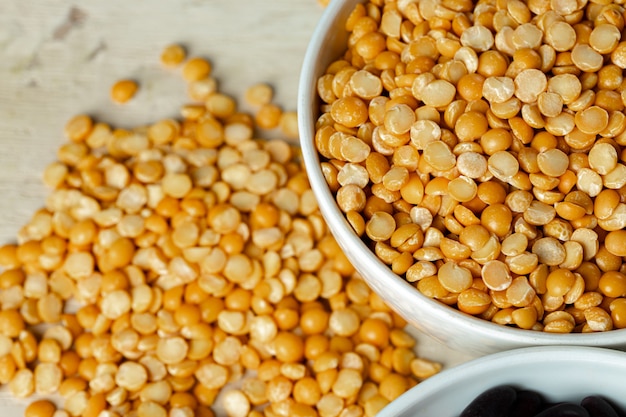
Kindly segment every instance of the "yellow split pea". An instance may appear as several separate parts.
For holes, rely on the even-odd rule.
[[[127,102],[134,97],[138,89],[138,85],[135,81],[131,80],[119,80],[112,86],[110,94],[111,94],[111,98],[114,102],[122,104]]]

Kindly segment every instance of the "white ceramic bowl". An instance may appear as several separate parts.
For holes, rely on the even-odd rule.
[[[320,160],[314,144],[315,122],[319,115],[319,103],[315,84],[329,63],[338,58],[345,49],[347,34],[344,28],[345,20],[359,0],[332,0],[323,15],[313,35],[304,59],[300,78],[298,102],[299,125],[302,153],[311,185],[319,203],[321,211],[337,241],[348,257],[372,289],[376,292],[396,311],[411,324],[454,349],[468,351],[479,355],[513,348],[536,345],[576,345],[626,348],[626,329],[592,334],[554,334],[518,329],[495,324],[463,313],[426,297],[402,278],[391,272],[353,231],[340,210],[326,183],[320,167]]]
[[[422,382],[398,398],[382,410],[376,417],[458,417],[463,409],[479,394],[492,387],[505,384],[542,393],[547,401],[552,402],[564,401],[578,403],[587,395],[599,395],[608,399],[622,410],[626,410],[626,397],[624,393],[623,383],[626,372],[626,353],[608,349],[585,347],[548,347],[544,346],[518,349],[485,356],[444,371]]]

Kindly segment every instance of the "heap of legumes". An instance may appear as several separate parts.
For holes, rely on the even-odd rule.
[[[132,129],[117,129],[82,114],[71,119],[64,130],[69,141],[60,147],[57,160],[45,169],[44,182],[54,189],[45,204],[19,232],[16,243],[0,247],[0,380],[15,397],[60,394],[62,407],[47,399],[33,401],[25,410],[26,417],[211,417],[214,401],[231,417],[283,416],[370,417],[410,387],[439,370],[441,365],[415,356],[413,338],[403,330],[404,323],[360,279],[327,230],[295,150],[284,141],[255,139],[258,127],[280,127],[285,136],[297,139],[294,114],[272,104],[273,91],[266,83],[252,86],[245,99],[259,110],[254,116],[240,111],[234,98],[219,92],[208,61],[201,58],[186,59],[184,50],[175,44],[165,49],[161,57],[164,66],[181,66],[193,103],[183,106],[181,120],[165,120]],[[126,79],[111,86],[111,98],[120,104],[132,98],[140,84]]]
[[[419,0],[371,0],[355,7],[344,25],[349,34],[344,55],[329,65],[316,84],[322,111],[316,125],[315,145],[323,159],[322,171],[338,205],[355,232],[365,240],[381,261],[427,296],[494,323],[547,332],[594,332],[626,327],[626,230],[626,117],[623,112],[626,101],[626,41],[621,41],[626,13],[621,1],[589,0]]]

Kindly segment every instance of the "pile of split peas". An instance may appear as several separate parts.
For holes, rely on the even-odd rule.
[[[130,129],[119,129],[80,114],[65,124],[66,143],[59,148],[56,161],[44,170],[44,182],[53,190],[42,207],[17,234],[17,243],[0,246],[0,382],[17,398],[56,396],[29,403],[25,417],[214,417],[213,405],[233,417],[285,416],[370,417],[409,388],[440,370],[441,365],[415,356],[413,338],[403,330],[406,323],[366,286],[335,242],[321,216],[296,149],[283,140],[257,140],[258,129],[278,129],[286,138],[297,139],[297,115],[274,104],[272,87],[261,82],[249,88],[244,98],[257,112],[253,115],[239,111],[236,99],[219,91],[209,61],[200,57],[188,57],[181,45],[167,46],[160,59],[165,67],[180,68],[192,103],[182,106],[179,119],[168,119]],[[141,83],[124,79],[111,86],[111,99],[121,104],[133,98]]]
[[[349,34],[344,55],[329,65],[316,84],[321,103],[321,115],[317,121],[315,143],[323,160],[321,168],[340,208],[356,233],[366,241],[378,258],[428,297],[494,323],[539,331],[563,333],[607,331],[626,327],[626,115],[626,83],[623,72],[626,67],[625,9],[623,0],[419,0],[372,0],[356,6],[344,25]]]

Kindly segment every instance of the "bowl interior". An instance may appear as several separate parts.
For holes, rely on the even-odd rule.
[[[328,64],[339,58],[346,47],[347,33],[345,29],[345,21],[359,0],[339,0],[329,3],[310,41],[302,66],[298,97],[298,110],[300,142],[308,176],[323,216],[341,248],[371,288],[377,293],[397,312],[412,325],[452,348],[480,354],[485,354],[518,347],[537,345],[578,345],[626,348],[626,329],[592,334],[553,334],[517,329],[496,324],[460,312],[437,301],[427,298],[405,280],[392,272],[367,246],[354,232],[337,205],[335,200],[327,185],[320,167],[320,159],[314,142],[316,121],[319,116],[319,100],[316,87],[318,78],[323,75]]]
[[[577,403],[588,395],[600,395],[626,411],[626,398],[623,394],[623,382],[626,371],[626,353],[608,349],[584,347],[531,347],[490,355],[465,363],[434,376],[419,384],[398,398],[380,412],[377,417],[458,417],[462,410],[478,395],[489,388],[507,383],[518,388],[534,390],[543,394],[546,400],[552,402],[565,401]]]

